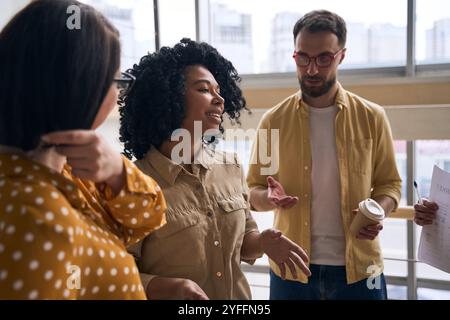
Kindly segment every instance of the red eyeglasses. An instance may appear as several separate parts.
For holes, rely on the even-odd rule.
[[[336,58],[338,54],[347,49],[343,48],[342,48],[333,54],[331,53],[326,53],[315,56],[310,56],[304,53],[298,52],[299,51],[294,51],[293,58],[294,58],[297,65],[297,66],[302,67],[308,67],[312,60],[316,63],[317,67],[324,68],[329,67]]]

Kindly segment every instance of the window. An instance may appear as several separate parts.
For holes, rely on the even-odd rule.
[[[195,4],[194,0],[164,0],[159,2],[159,7],[160,41],[161,46],[173,46],[183,38],[186,37],[194,40],[196,39],[195,12]]]
[[[406,261],[399,261],[399,259],[407,259],[407,233],[406,220],[400,219],[386,219],[383,223],[384,228],[380,234],[380,244],[383,253],[385,266],[384,273],[387,276],[405,277],[407,274],[407,265]],[[406,199],[407,162],[406,145],[406,141],[394,141],[394,146],[396,157],[397,168],[403,182],[402,185],[402,196],[400,200],[400,206],[405,206],[407,202]],[[388,295],[390,299],[406,299],[406,289],[400,286],[388,286]]]
[[[406,61],[406,45],[407,1],[397,1],[381,0],[377,2],[338,2],[331,0],[321,0],[313,2],[281,0],[276,1],[268,0],[249,1],[229,0],[210,0],[210,42],[226,57],[233,62],[239,73],[273,73],[295,71],[295,66],[292,60],[293,44],[292,30],[295,23],[302,15],[312,10],[323,8],[338,13],[346,20],[348,30],[347,49],[347,56],[343,66],[345,68],[393,66],[404,65]]]
[[[418,296],[420,300],[450,300],[450,292],[447,290],[440,290],[423,288],[419,288],[418,291]]]
[[[416,39],[417,43],[416,50],[416,54],[417,62],[421,64],[440,63],[450,63],[450,2],[447,0],[417,0],[417,10]]]
[[[442,169],[447,170],[450,163],[450,140],[421,140],[416,142],[416,180],[418,184],[420,193],[422,197],[428,197],[430,193],[432,173],[434,165],[438,166]]]
[[[122,56],[121,69],[125,70],[132,67],[134,63],[138,63],[140,58],[148,52],[153,52],[155,48],[154,17],[152,0],[84,0],[83,2],[91,5],[103,13],[120,32],[122,48]]]
[[[115,27],[119,30],[122,49],[121,70],[126,70],[132,67],[134,64],[139,62],[140,58],[150,52],[155,52],[154,12],[152,0],[83,0],[83,2],[92,6],[104,14]],[[123,152],[123,145],[119,140],[119,126],[117,109],[116,112],[111,113],[106,120],[98,129],[98,130],[118,152]]]
[[[386,219],[383,223],[383,229],[380,233],[379,237],[383,255],[385,267],[384,274],[387,276],[407,276],[407,266],[406,261],[400,261],[397,259],[407,259],[407,229],[406,225],[407,221],[402,219]]]
[[[400,201],[400,206],[406,206],[407,204],[407,190],[406,186],[407,176],[407,162],[406,145],[406,141],[394,141],[394,146],[396,157],[396,162],[398,171],[402,180],[402,189],[401,193],[402,195]]]
[[[448,171],[446,172],[450,172],[450,160],[446,160],[444,161],[443,162],[443,170]]]

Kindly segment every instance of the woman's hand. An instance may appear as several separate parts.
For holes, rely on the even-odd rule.
[[[279,231],[272,229],[267,229],[261,233],[260,242],[263,252],[280,267],[282,280],[286,278],[286,269],[285,264],[288,266],[292,275],[296,280],[297,276],[297,272],[295,266],[296,264],[303,273],[310,277],[311,273],[306,264],[308,261],[308,256],[302,248],[286,237]]]
[[[71,166],[73,175],[79,178],[93,181],[97,183],[107,183],[116,195],[123,187],[125,183],[125,171],[123,161],[120,154],[113,149],[102,136],[95,131],[91,130],[74,130],[72,131],[65,131],[53,132],[43,136],[42,139],[47,144],[55,145],[57,152],[67,158],[67,163]]]

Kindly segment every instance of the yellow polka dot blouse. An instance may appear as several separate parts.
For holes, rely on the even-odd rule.
[[[70,175],[70,168],[66,166],[61,174],[43,165],[36,163],[21,155],[3,153],[0,157],[0,299],[146,299],[134,258],[126,252],[126,246],[133,244],[164,224],[166,205],[161,191],[156,182],[139,171],[131,162],[123,158],[127,174],[127,182],[120,194],[113,197],[109,187],[75,178]]]

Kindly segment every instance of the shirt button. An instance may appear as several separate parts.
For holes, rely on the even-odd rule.
[[[307,226],[308,226],[308,222],[305,222],[304,225]]]
[[[221,277],[222,275],[222,273],[221,272],[217,272],[216,275],[217,277]]]
[[[304,169],[306,172],[308,170],[308,166],[305,166]]]
[[[305,192],[304,197],[307,198],[308,196],[307,192],[306,194]]]
[[[214,244],[217,248],[218,247],[220,243],[218,243],[220,242],[216,240],[215,242],[214,240]]]

